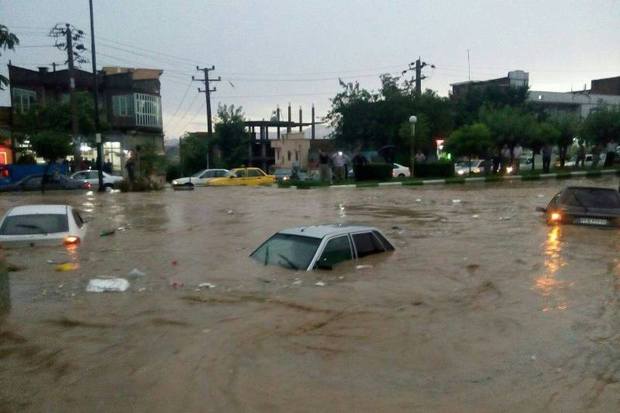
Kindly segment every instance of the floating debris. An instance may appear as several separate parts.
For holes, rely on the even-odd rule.
[[[86,290],[88,292],[100,293],[103,292],[124,292],[129,288],[130,284],[126,279],[118,278],[112,278],[108,279],[91,279],[88,284]]]
[[[116,231],[116,229],[110,229],[108,230],[102,230],[100,233],[100,237],[104,237],[106,236],[113,235]]]
[[[206,282],[204,283],[197,284],[200,289],[205,289],[203,288],[209,289],[216,288],[216,285],[211,283]]]
[[[55,267],[55,271],[60,272],[64,272],[73,271],[79,269],[79,264],[77,263],[71,262],[68,262],[59,264]]]
[[[327,285],[326,283],[322,281],[319,281],[315,283],[315,286],[322,287],[326,286]]]

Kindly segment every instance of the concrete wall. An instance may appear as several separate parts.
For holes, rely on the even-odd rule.
[[[308,158],[311,140],[305,138],[303,132],[301,133],[296,133],[284,134],[280,140],[271,140],[271,146],[275,152],[275,167],[284,168],[291,168],[297,163],[301,169],[308,169]]]
[[[610,106],[620,107],[620,96],[614,95],[606,95],[582,93],[566,92],[530,91],[528,101],[545,106],[552,112],[561,112],[574,113],[583,118],[587,117],[591,111],[601,107]]]

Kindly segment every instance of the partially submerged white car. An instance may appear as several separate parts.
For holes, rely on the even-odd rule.
[[[344,261],[357,259],[365,256],[394,250],[393,246],[380,231],[373,227],[353,225],[341,225],[330,224],[323,225],[289,228],[275,234],[253,252],[250,257],[265,265],[279,265],[295,270],[311,271],[316,268],[321,269],[332,269],[334,265]]]
[[[229,170],[225,169],[204,169],[189,177],[178,178],[172,181],[172,186],[181,186],[185,185],[190,186],[206,186],[210,180],[216,178],[225,177],[229,175]]]
[[[5,246],[67,245],[78,245],[86,234],[87,226],[77,210],[68,205],[26,205],[12,208],[5,215],[0,223],[0,245]]]

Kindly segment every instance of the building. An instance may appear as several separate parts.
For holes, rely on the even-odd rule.
[[[452,90],[451,97],[457,99],[466,94],[469,90],[476,89],[483,89],[489,87],[493,87],[506,88],[510,87],[514,88],[523,87],[528,87],[529,83],[529,73],[521,70],[510,71],[505,77],[481,81],[464,81],[451,84]]]
[[[274,149],[275,155],[275,168],[292,168],[295,164],[304,170],[308,169],[309,153],[311,140],[306,138],[304,132],[289,133],[283,134],[281,139],[272,141],[270,146]]]
[[[163,135],[160,76],[164,71],[157,69],[148,69],[116,67],[105,67],[98,73],[99,101],[101,112],[108,129],[103,132],[104,148],[104,160],[109,159],[113,164],[114,168],[121,171],[127,151],[139,149],[147,145],[153,145],[163,153]],[[37,71],[15,66],[9,64],[9,75],[11,91],[11,104],[14,113],[25,113],[36,105],[45,105],[49,102],[65,102],[69,100],[69,70],[49,71],[47,67],[42,67]],[[82,70],[74,69],[75,88],[77,92],[93,92],[92,73]],[[95,158],[95,149],[83,144],[82,149],[84,157]]]
[[[590,92],[594,94],[601,95],[613,95],[620,96],[620,76],[615,77],[599,79],[592,80],[591,84],[591,88]]]
[[[599,109],[607,107],[620,107],[620,95],[595,94],[590,91],[569,92],[529,91],[528,101],[543,108],[547,113],[554,114],[563,113],[576,115],[582,118],[586,118],[590,113]]]

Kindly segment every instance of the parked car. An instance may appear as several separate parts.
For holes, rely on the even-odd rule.
[[[47,180],[44,186],[45,190],[62,190],[91,189],[92,185],[88,181],[74,179],[63,175],[47,175]],[[0,186],[0,192],[21,191],[34,191],[41,190],[41,185],[44,175],[30,175],[14,183]]]
[[[469,174],[471,168],[471,173],[476,174],[483,172],[483,166],[484,160],[477,159],[473,159],[470,161],[461,161],[455,162],[454,169],[455,167],[455,173],[460,176],[467,175]]]
[[[4,247],[8,246],[37,245],[74,245],[79,244],[86,234],[87,226],[77,210],[68,205],[25,205],[12,208],[4,215],[0,224],[0,244]]]
[[[224,177],[214,178],[209,181],[207,185],[210,186],[246,186],[269,185],[275,183],[276,176],[272,175],[268,175],[262,170],[259,168],[252,167],[248,168],[237,168],[232,170]]]
[[[276,168],[273,173],[273,176],[275,176],[276,182],[280,183],[285,182],[292,180],[299,181],[305,181],[312,180],[312,178],[307,171],[302,170],[298,170],[297,177],[293,177],[293,170],[289,168]]]
[[[543,212],[546,222],[553,225],[562,224],[569,224],[588,225],[608,227],[620,227],[620,192],[610,188],[588,187],[580,187],[575,186],[566,188],[554,196],[549,203],[546,208],[537,208],[538,211]]]
[[[392,173],[393,177],[410,177],[410,168],[396,163],[393,164],[393,169]]]
[[[394,250],[393,246],[378,229],[366,226],[346,225],[329,225],[322,225],[292,228],[283,230],[275,234],[255,250],[250,257],[265,265],[279,265],[295,270],[311,271],[316,268],[321,269],[330,269],[338,263],[349,260],[355,260],[373,254]]]
[[[187,185],[202,186],[206,186],[211,179],[216,178],[223,177],[227,176],[230,171],[226,169],[205,169],[200,171],[189,177],[178,178],[172,181],[173,186]]]
[[[95,186],[99,184],[98,170],[81,170],[83,171],[78,171],[72,174],[71,178],[79,180],[84,180]],[[117,183],[121,182],[124,178],[122,176],[112,175],[102,171],[103,179],[103,187],[113,187]]]
[[[565,167],[575,167],[577,158],[575,156],[565,161]],[[592,165],[592,161],[593,155],[591,154],[586,154],[585,161],[585,167],[591,167]],[[602,152],[600,155],[600,159],[598,165],[598,166],[602,166],[604,164],[606,157],[606,153]],[[555,166],[558,167],[560,166],[560,160],[558,157],[555,162]]]

